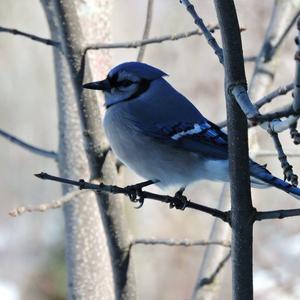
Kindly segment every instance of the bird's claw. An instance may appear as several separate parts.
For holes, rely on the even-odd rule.
[[[298,177],[297,175],[293,173],[293,167],[291,165],[287,164],[283,167],[284,177],[284,181],[287,181],[285,180],[290,181],[293,186],[298,186]]]
[[[187,197],[183,195],[183,190],[182,189],[177,192],[176,192],[174,196],[170,202],[169,206],[170,208],[174,208],[184,210],[186,208],[188,201]]]
[[[158,181],[154,181],[151,180],[147,181],[133,185],[126,186],[127,194],[132,202],[137,203],[139,203],[140,204],[136,207],[134,208],[138,209],[142,207],[144,203],[144,198],[142,189],[147,186],[148,186],[157,182]]]

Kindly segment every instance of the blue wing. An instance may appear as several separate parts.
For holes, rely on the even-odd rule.
[[[145,134],[158,139],[163,143],[168,143],[170,146],[198,154],[209,159],[218,159],[223,160],[228,159],[228,152],[227,135],[221,131],[219,127],[204,118],[196,122],[188,122],[176,121],[166,124],[155,123],[147,126],[139,124],[137,128]]]

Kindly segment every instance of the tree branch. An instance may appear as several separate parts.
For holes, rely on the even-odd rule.
[[[59,42],[44,38],[31,34],[13,28],[9,28],[1,26],[0,27],[0,32],[10,33],[11,34],[15,35],[19,35],[30,39],[37,42],[42,43],[46,45],[52,46],[57,48],[61,50],[60,44]]]
[[[75,190],[77,191],[73,191],[66,194],[61,197],[60,198],[48,203],[43,203],[36,206],[22,206],[12,210],[9,213],[10,216],[15,217],[19,216],[26,212],[44,212],[51,209],[54,209],[62,207],[65,204],[73,200],[75,196],[77,196],[82,193],[87,191]]]
[[[219,273],[225,265],[226,263],[229,259],[231,255],[231,251],[229,251],[229,252],[218,264],[216,268],[212,274],[208,277],[202,278],[200,282],[199,282],[197,286],[197,290],[199,290],[205,286],[208,285],[212,284]]]
[[[294,87],[294,83],[291,83],[284,86],[279,87],[259,100],[254,103],[255,107],[258,109],[259,109],[266,104],[271,102],[273,100],[282,95],[286,95],[288,92],[292,91]]]
[[[296,145],[300,144],[300,134],[297,129],[297,122],[293,123],[290,127],[290,135],[295,145]]]
[[[297,46],[297,50],[294,57],[296,62],[296,69],[294,83],[294,96],[293,107],[294,111],[299,112],[300,112],[300,16],[297,21],[297,25],[298,35],[295,40]]]
[[[289,217],[300,216],[300,209],[289,209],[285,210],[281,210],[267,211],[257,212],[256,215],[255,220],[258,221],[270,219],[281,219]]]
[[[230,248],[230,242],[228,241],[217,241],[219,240],[204,241],[200,240],[192,241],[186,239],[184,240],[164,239],[160,239],[150,238],[148,239],[135,239],[130,243],[130,247],[134,246],[135,245],[141,245],[139,244],[146,245],[153,245],[174,246],[181,246],[185,247],[202,246],[216,245]]]
[[[198,274],[196,280],[193,290],[191,300],[206,299],[212,299],[216,296],[217,290],[221,288],[221,285],[216,285],[204,291],[200,290],[199,286],[203,279],[203,278],[207,278],[207,275],[213,273],[215,269],[215,265],[218,260],[222,259],[226,250],[225,248],[209,246],[205,248]],[[226,239],[228,235],[230,228],[229,226],[224,226],[224,224],[219,222],[218,218],[214,218],[212,226],[209,235],[208,240],[222,239]],[[228,183],[224,183],[222,189],[220,196],[219,196],[217,209],[221,210],[225,209],[228,205],[229,199],[227,191],[229,186]]]
[[[283,169],[284,179],[285,180],[287,179],[293,186],[297,186],[298,184],[298,177],[297,175],[293,173],[293,167],[288,163],[286,154],[284,152],[280,141],[277,133],[271,132],[270,134],[273,140],[275,148],[277,152],[279,161],[280,161],[282,169]]]
[[[281,87],[279,87],[265,96],[258,100],[252,105],[254,105],[256,109],[260,109],[262,107],[266,104],[269,103],[278,97],[282,95],[284,95],[293,90],[294,84],[292,83],[289,84]],[[218,126],[222,128],[225,127],[226,127],[226,121],[221,121],[223,122],[218,123]],[[255,126],[259,124],[257,123],[256,123]],[[286,115],[286,110],[284,112]],[[290,113],[290,111],[287,112]],[[253,123],[252,126],[254,125]]]
[[[292,106],[289,105],[273,113],[269,113],[267,114],[261,115],[251,101],[245,86],[239,84],[231,88],[232,92],[244,113],[251,124],[255,126],[260,124],[262,128],[270,132],[270,131],[278,133],[283,131],[289,128],[299,117],[299,113],[295,112]],[[284,117],[288,118],[285,121],[277,120]]]
[[[195,10],[194,6],[191,4],[189,0],[180,0],[181,3],[185,6],[187,11],[189,12],[193,19],[195,24],[200,28],[204,35],[209,45],[211,46],[218,58],[220,63],[223,64],[224,60],[223,55],[223,51],[221,47],[220,47],[215,39],[212,35],[210,31],[206,26]]]
[[[198,30],[194,30],[186,32],[175,34],[166,35],[158,37],[150,38],[143,40],[131,41],[127,42],[109,43],[98,43],[87,45],[83,50],[84,55],[87,51],[92,50],[109,49],[130,48],[136,48],[144,46],[150,44],[154,44],[161,43],[167,41],[174,41],[190,37],[195,35],[199,35],[200,37],[204,33],[197,29]],[[209,27],[209,31],[212,32],[219,29],[219,25],[213,25],[215,26]]]
[[[148,0],[147,7],[146,21],[143,34],[142,40],[144,40],[148,39],[150,31],[151,24],[152,22],[153,8],[154,0]],[[145,46],[143,46],[139,48],[138,56],[137,57],[137,61],[141,62],[143,59],[145,51]]]
[[[14,136],[7,132],[1,129],[0,130],[0,136],[1,136],[13,143],[31,152],[32,153],[48,158],[57,159],[57,153],[53,151],[44,150],[44,149],[31,145]]]
[[[81,189],[88,189],[93,190],[100,193],[123,194],[129,197],[131,201],[136,203],[140,203],[140,206],[143,205],[145,199],[155,200],[169,204],[170,204],[170,208],[176,207],[175,208],[184,210],[185,208],[189,208],[201,211],[218,218],[228,223],[229,221],[229,216],[228,212],[224,212],[216,209],[192,202],[188,200],[183,196],[179,198],[176,194],[174,197],[166,195],[162,195],[149,192],[141,190],[142,188],[148,185],[153,184],[150,180],[145,183],[128,186],[123,188],[115,185],[106,185],[102,183],[96,184],[86,182],[82,179],[76,181],[60,177],[50,175],[46,173],[35,174],[36,178],[37,177],[44,180],[49,180],[77,186]]]

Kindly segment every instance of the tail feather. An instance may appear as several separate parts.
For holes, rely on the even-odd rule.
[[[285,192],[290,194],[297,199],[300,200],[300,188],[298,188],[290,184],[285,181],[278,178],[274,176],[264,167],[252,161],[250,163],[250,170],[251,176],[258,180],[263,182],[268,186],[273,186],[284,191]]]

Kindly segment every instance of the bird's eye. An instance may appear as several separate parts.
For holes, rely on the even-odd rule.
[[[126,80],[118,81],[118,85],[124,87],[126,87],[130,86],[133,82],[130,80],[124,79]]]

